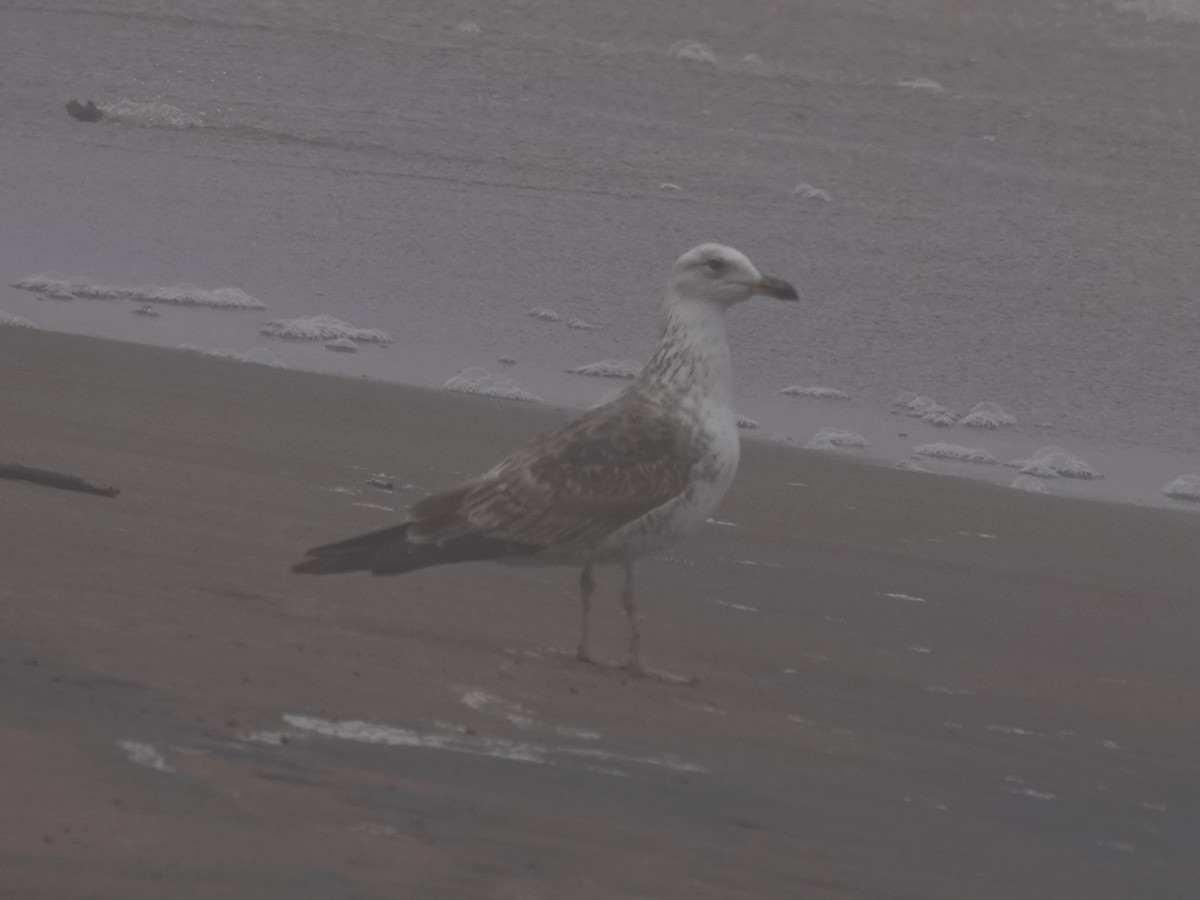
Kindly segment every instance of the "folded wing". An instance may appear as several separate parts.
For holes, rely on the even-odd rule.
[[[413,506],[409,522],[310,550],[293,572],[321,574],[364,570],[376,575],[397,574],[425,567],[463,561],[533,555],[552,549],[588,548],[685,492],[700,454],[695,441],[679,421],[631,392],[539,437],[478,478],[425,498]]]

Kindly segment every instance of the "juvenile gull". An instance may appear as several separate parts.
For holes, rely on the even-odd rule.
[[[707,242],[685,253],[673,267],[665,300],[666,326],[654,354],[639,376],[615,399],[537,437],[480,476],[417,502],[405,523],[313,549],[291,570],[309,575],[367,571],[375,575],[396,575],[435,565],[489,559],[508,563],[581,566],[582,619],[577,658],[594,664],[615,665],[595,657],[590,650],[590,612],[594,565],[620,565],[624,573],[622,597],[629,634],[630,656],[623,666],[636,673],[678,683],[689,678],[650,668],[643,659],[633,593],[633,562],[640,556],[663,549],[698,529],[716,508],[734,477],[740,455],[737,417],[733,407],[731,363],[724,315],[731,306],[758,294],[795,302],[798,294],[785,280],[762,276],[746,256],[729,247]]]

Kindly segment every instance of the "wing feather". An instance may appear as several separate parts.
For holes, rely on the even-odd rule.
[[[535,439],[482,476],[462,499],[458,512],[462,520],[489,537],[546,547],[596,542],[685,492],[702,455],[692,434],[679,418],[631,393]]]

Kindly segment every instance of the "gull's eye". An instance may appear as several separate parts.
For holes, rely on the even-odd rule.
[[[721,259],[710,259],[705,264],[711,274],[718,275],[724,272],[727,268],[727,263]]]

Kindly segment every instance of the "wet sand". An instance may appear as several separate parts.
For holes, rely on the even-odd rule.
[[[708,898],[779,897],[1043,898],[1194,897],[1199,887],[1200,802],[1195,787],[1200,699],[1199,515],[1038,496],[961,479],[871,467],[838,457],[751,442],[718,522],[670,556],[642,564],[643,632],[652,662],[700,676],[698,687],[666,686],[587,667],[570,658],[576,628],[575,572],[465,565],[394,579],[301,579],[287,570],[308,545],[392,522],[421,493],[477,471],[563,413],[519,404],[248,365],[155,348],[8,328],[0,332],[0,458],[119,486],[114,499],[1,480],[0,690],[0,895],[27,898]],[[608,652],[618,654],[622,631],[613,573],[603,573],[598,611]],[[394,492],[365,484],[376,471],[395,476]]]

